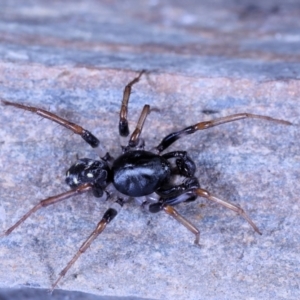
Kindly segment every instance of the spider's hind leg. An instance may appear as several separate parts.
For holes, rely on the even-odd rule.
[[[187,202],[196,200],[197,196],[194,193],[190,192],[199,187],[199,183],[197,177],[191,177],[184,180],[182,184],[174,186],[167,186],[156,191],[157,194],[161,196],[160,200],[156,203],[150,204],[149,207],[149,211],[153,213],[158,212],[162,210],[169,215],[175,219],[184,226],[195,235],[195,239],[194,243],[199,245],[200,236],[200,232],[197,227],[193,225],[190,221],[185,218],[180,214],[177,211],[173,206],[178,204],[182,202]]]
[[[181,138],[187,135],[192,134],[199,130],[204,130],[216,126],[227,123],[249,118],[252,119],[262,119],[284,125],[292,125],[292,123],[288,121],[273,118],[268,116],[252,114],[248,113],[241,113],[237,114],[230,115],[226,117],[222,117],[209,121],[205,121],[197,123],[193,125],[172,133],[163,138],[159,145],[154,148],[159,152],[159,153],[163,151],[176,141]]]
[[[158,190],[157,193],[162,196],[158,202],[153,204],[149,205],[149,211],[154,213],[158,212],[162,210],[171,216],[183,225],[195,235],[195,244],[199,244],[200,235],[200,231],[189,221],[179,214],[173,207],[173,206],[178,204],[182,202],[186,202],[193,201],[199,196],[215,202],[224,206],[225,207],[230,209],[243,217],[252,227],[258,234],[262,234],[258,228],[252,220],[248,215],[242,208],[227,201],[221,199],[211,194],[204,189],[200,188],[197,178],[193,177],[192,178],[188,178],[180,185],[163,189]]]
[[[207,199],[215,202],[235,212],[244,218],[252,227],[257,233],[261,235],[262,234],[258,228],[252,220],[248,215],[242,208],[227,201],[221,199],[211,194],[206,190],[204,189],[198,188],[193,190],[193,193],[198,196],[203,197]]]
[[[196,227],[189,221],[177,212],[172,206],[168,205],[167,205],[163,207],[164,212],[171,216],[184,226],[195,235],[195,238],[194,243],[197,245],[199,245],[200,237],[200,232],[198,228]]]

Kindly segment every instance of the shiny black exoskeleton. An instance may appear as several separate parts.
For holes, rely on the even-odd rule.
[[[113,177],[113,184],[118,191],[131,197],[139,197],[148,195],[154,192],[170,179],[171,171],[170,163],[163,157],[147,151],[137,150],[139,151],[130,151],[122,155],[115,160],[112,167]]]
[[[129,139],[126,146],[121,146],[122,154],[114,159],[102,147],[97,137],[87,130],[46,110],[13,102],[2,100],[2,104],[29,111],[55,122],[81,136],[91,147],[95,148],[100,156],[99,160],[84,158],[77,161],[67,172],[66,182],[72,189],[63,193],[43,200],[38,203],[13,225],[2,234],[8,235],[31,215],[39,209],[53,204],[77,194],[92,191],[95,197],[102,197],[106,191],[107,196],[114,199],[114,203],[108,208],[95,228],[63,270],[59,274],[57,279],[52,286],[52,290],[75,262],[87,249],[93,241],[105,228],[117,214],[125,202],[133,198],[153,213],[163,211],[178,221],[195,235],[195,244],[199,244],[200,232],[195,226],[177,212],[173,206],[183,202],[193,201],[200,196],[224,206],[241,215],[253,228],[256,232],[261,233],[249,216],[238,206],[216,197],[200,187],[198,179],[195,177],[196,165],[185,151],[175,151],[162,154],[173,143],[184,136],[225,123],[247,118],[257,118],[275,122],[286,125],[292,125],[287,121],[275,119],[270,117],[245,113],[241,113],[219,118],[214,120],[201,122],[172,133],[163,138],[159,144],[150,151],[144,150],[146,144],[140,137],[146,118],[150,111],[150,105],[144,106],[136,127]],[[130,134],[127,117],[128,103],[132,86],[139,81],[144,71],[142,71],[138,76],[128,83],[124,90],[120,112],[119,127],[119,136],[126,137]]]
[[[101,197],[105,188],[111,180],[111,171],[106,161],[104,160],[95,160],[84,158],[79,160],[66,172],[66,182],[71,188],[75,188],[83,184],[88,183],[92,184],[93,188],[92,189],[95,197]]]
[[[130,149],[113,161],[111,168],[109,166],[107,157],[100,160],[93,160],[85,158],[78,160],[67,172],[66,182],[70,187],[75,188],[83,184],[88,183],[92,185],[93,194],[97,197],[101,197],[107,185],[111,182],[116,189],[125,196],[134,197],[138,197],[147,196],[155,192],[160,196],[164,203],[171,204],[175,204],[195,198],[190,196],[177,198],[180,195],[188,188],[199,187],[198,179],[194,178],[179,185],[172,185],[170,181],[172,176],[179,175],[186,177],[192,177],[196,170],[194,162],[187,156],[186,152],[182,151],[171,152],[160,156],[160,155],[144,150],[134,150]],[[168,159],[176,158],[176,166],[172,168],[171,164]],[[149,210],[155,213],[158,209]]]

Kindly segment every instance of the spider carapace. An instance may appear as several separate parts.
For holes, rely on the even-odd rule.
[[[194,225],[175,210],[174,206],[182,202],[194,201],[199,196],[218,203],[232,210],[242,216],[252,227],[257,233],[261,234],[258,228],[242,208],[219,198],[201,188],[198,180],[195,176],[196,166],[194,162],[185,151],[177,151],[162,153],[172,144],[179,139],[196,131],[210,128],[214,126],[247,118],[257,118],[285,125],[291,125],[290,122],[265,116],[246,113],[241,113],[215,119],[210,121],[200,122],[170,134],[163,138],[159,144],[152,150],[145,150],[145,141],[140,137],[146,118],[150,111],[150,105],[144,105],[136,127],[130,137],[126,146],[122,146],[122,154],[115,159],[103,148],[98,139],[90,132],[82,127],[45,110],[13,102],[2,100],[2,104],[29,111],[55,122],[67,128],[76,134],[80,135],[89,145],[97,150],[100,160],[94,160],[86,158],[80,159],[68,169],[66,176],[66,183],[70,186],[71,190],[55,196],[42,200],[30,210],[12,226],[1,235],[8,235],[29,217],[33,213],[43,207],[53,204],[77,194],[91,191],[95,197],[102,197],[106,195],[114,200],[111,207],[106,211],[94,230],[81,246],[73,257],[59,274],[58,278],[52,285],[52,291],[61,279],[80,256],[91,244],[117,214],[125,202],[132,198],[136,198],[138,203],[143,205],[152,213],[163,211],[178,221],[195,235],[195,244],[199,244],[200,232]],[[128,83],[124,89],[120,112],[119,125],[119,136],[124,137],[130,136],[127,117],[128,104],[132,86],[138,82],[145,71],[141,71],[138,76]],[[174,183],[175,176],[181,178],[181,182]]]

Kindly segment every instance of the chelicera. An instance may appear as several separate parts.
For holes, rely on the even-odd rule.
[[[176,151],[163,153],[171,144],[187,135],[222,124],[248,118],[256,118],[274,122],[285,125],[291,125],[290,122],[265,116],[246,113],[241,113],[215,119],[210,121],[200,122],[178,131],[173,132],[163,138],[157,146],[150,150],[145,150],[145,142],[140,136],[146,119],[150,111],[150,105],[144,105],[135,129],[129,138],[126,146],[122,146],[122,153],[115,159],[102,147],[99,140],[90,132],[82,127],[45,110],[13,102],[2,100],[2,104],[29,111],[55,122],[81,136],[89,145],[97,150],[100,160],[95,160],[84,158],[80,159],[68,169],[66,176],[66,182],[72,189],[58,195],[42,200],[30,210],[12,226],[1,235],[8,235],[13,231],[31,215],[39,209],[66,199],[80,193],[91,191],[95,197],[113,198],[113,204],[104,214],[102,218],[93,231],[66,266],[59,274],[57,279],[52,286],[52,291],[70,268],[119,212],[125,202],[135,198],[139,204],[144,206],[152,213],[163,211],[175,219],[195,235],[195,244],[199,244],[200,232],[193,224],[177,212],[174,207],[183,202],[195,201],[198,197],[202,197],[227,207],[243,217],[257,233],[261,234],[258,228],[242,208],[217,197],[206,190],[201,188],[198,180],[195,176],[196,165],[186,151]],[[128,137],[130,132],[127,118],[128,104],[132,86],[138,82],[145,71],[141,71],[138,76],[128,83],[124,90],[119,119],[119,136]]]

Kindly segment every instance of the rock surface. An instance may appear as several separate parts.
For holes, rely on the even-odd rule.
[[[299,299],[300,207],[299,203],[300,151],[299,121],[300,77],[300,7],[298,1],[200,1],[138,1],[75,1],[50,1],[32,0],[22,4],[17,1],[3,1],[0,15],[0,98],[20,102],[47,109],[92,131],[113,156],[120,154],[119,138],[117,132],[118,116],[124,86],[143,68],[149,71],[134,88],[129,104],[129,118],[132,131],[144,104],[148,103],[154,109],[148,117],[143,133],[148,149],[158,144],[165,135],[201,121],[243,112],[262,114],[291,121],[294,126],[285,126],[261,120],[244,120],[202,131],[177,141],[169,150],[187,150],[197,165],[201,186],[221,198],[240,205],[248,212],[264,235],[258,236],[243,219],[232,212],[202,199],[178,207],[179,212],[194,223],[201,231],[201,249],[193,244],[193,235],[164,213],[150,214],[130,202],[70,270],[58,286],[64,290],[84,292],[102,296],[135,297],[158,299],[203,299]],[[0,106],[0,228],[4,230],[13,224],[29,209],[40,200],[68,190],[64,182],[65,171],[79,157],[97,158],[96,153],[78,137],[58,125],[27,112]],[[80,195],[39,211],[9,236],[0,240],[0,287],[5,288],[25,287],[48,288],[93,229],[110,203],[103,203],[89,195]]]

